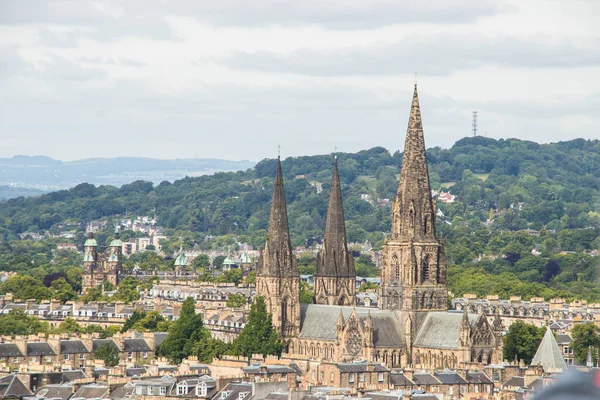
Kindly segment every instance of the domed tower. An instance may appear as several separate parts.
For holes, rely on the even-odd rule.
[[[180,247],[179,253],[174,263],[175,273],[176,276],[182,276],[186,274],[187,270],[188,261],[186,256],[182,249],[182,247]]]
[[[94,287],[94,272],[96,268],[98,260],[98,252],[97,248],[98,246],[97,242],[94,238],[94,234],[92,232],[88,232],[88,237],[84,244],[83,274],[82,275],[82,288],[84,293],[90,288]]]
[[[115,286],[117,286],[119,282],[119,275],[122,274],[122,250],[123,244],[119,237],[119,229],[117,228],[114,235],[114,238],[109,245],[109,252],[105,267],[105,280],[111,283]]]

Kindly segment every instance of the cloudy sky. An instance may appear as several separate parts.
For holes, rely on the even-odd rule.
[[[500,0],[218,0],[0,0],[0,156],[43,154],[65,160],[93,157],[140,156],[164,158],[210,157],[257,160],[275,156],[280,143],[282,156],[330,153],[336,145],[340,152],[383,146],[393,151],[403,148],[414,76],[417,71],[427,145],[447,147],[471,132],[471,110],[478,110],[480,132],[494,138],[514,137],[543,142],[579,137],[600,139],[600,1]]]

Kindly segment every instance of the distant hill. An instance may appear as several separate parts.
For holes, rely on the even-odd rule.
[[[163,181],[173,181],[188,176],[199,176],[221,171],[230,171],[245,170],[254,166],[256,162],[248,161],[234,161],[219,159],[182,159],[168,160],[145,158],[126,157],[116,158],[94,158],[65,162],[44,156],[19,156],[8,158],[0,158],[0,187],[14,188],[10,190],[0,189],[0,198],[8,198],[22,196],[34,195],[55,190],[71,188],[81,183],[89,183],[97,185],[106,185],[119,186],[139,180],[149,181],[157,184]]]

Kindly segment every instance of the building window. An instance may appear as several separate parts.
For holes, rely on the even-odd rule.
[[[133,353],[132,352],[128,352],[128,358],[130,361],[133,357]]]
[[[197,386],[196,391],[197,391],[197,395],[201,397],[206,397],[207,395],[207,387],[206,383],[203,382],[199,385],[201,386]]]
[[[70,355],[69,354],[65,354],[64,356],[64,360],[67,361],[70,359]]]
[[[30,357],[30,361],[31,363],[35,363],[37,359],[36,357]]]
[[[361,382],[365,382],[365,375],[364,373],[360,373],[359,376],[359,381]]]
[[[188,393],[188,389],[187,384],[188,383],[184,382],[183,383],[177,386],[177,395],[185,395]]]
[[[136,386],[135,391],[137,396],[138,395],[142,395],[142,393],[143,387],[141,386]]]
[[[325,380],[325,375],[323,371],[321,371],[320,378],[322,382]]]
[[[80,354],[79,357],[80,360],[85,360],[85,354]]]
[[[52,363],[52,356],[47,356],[46,359],[46,361],[50,363],[51,361]]]
[[[152,389],[155,389],[151,386],[149,386],[147,390],[147,394],[149,395],[153,395],[154,394],[154,390]]]
[[[349,381],[350,383],[354,383],[355,379],[355,377],[353,373],[349,374]]]
[[[330,375],[330,381],[333,382],[334,382],[335,376],[336,375],[332,372]]]
[[[148,358],[148,352],[144,352],[143,354],[143,358]]]
[[[379,382],[383,382],[384,380],[384,374],[382,373],[378,373],[378,380]]]
[[[14,357],[13,360],[14,363],[18,363],[19,361],[19,357]]]
[[[160,394],[161,396],[165,396],[167,391],[167,388],[165,387],[160,387]]]

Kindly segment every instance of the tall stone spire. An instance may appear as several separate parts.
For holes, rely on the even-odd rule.
[[[392,237],[412,238],[416,240],[425,239],[435,239],[435,214],[429,178],[423,129],[417,87],[415,83],[406,137],[399,186],[396,199],[397,203],[396,208],[400,211],[394,216],[392,230]]]
[[[292,255],[291,243],[289,230],[283,178],[280,160],[278,156],[276,174],[272,199],[269,223],[265,247],[259,267],[261,275],[270,276],[299,276],[299,271]]]
[[[380,307],[384,309],[405,311],[408,317],[405,328],[409,334],[415,334],[429,311],[447,311],[446,262],[443,248],[435,233],[435,206],[431,194],[421,113],[417,88],[415,84],[410,111],[398,190],[392,206],[392,224],[391,235],[387,237],[382,253],[382,270]]]
[[[300,322],[299,271],[296,260],[293,256],[289,231],[281,162],[278,156],[269,223],[265,246],[260,258],[257,271],[257,295],[264,297],[268,310],[272,317],[273,324],[287,347],[287,338],[295,337],[299,334]]]
[[[355,305],[355,279],[356,275],[353,257],[349,254],[347,246],[346,233],[338,166],[336,157],[334,163],[327,215],[323,240],[323,247],[317,256],[315,274],[315,291],[314,302],[318,304],[343,305]]]

